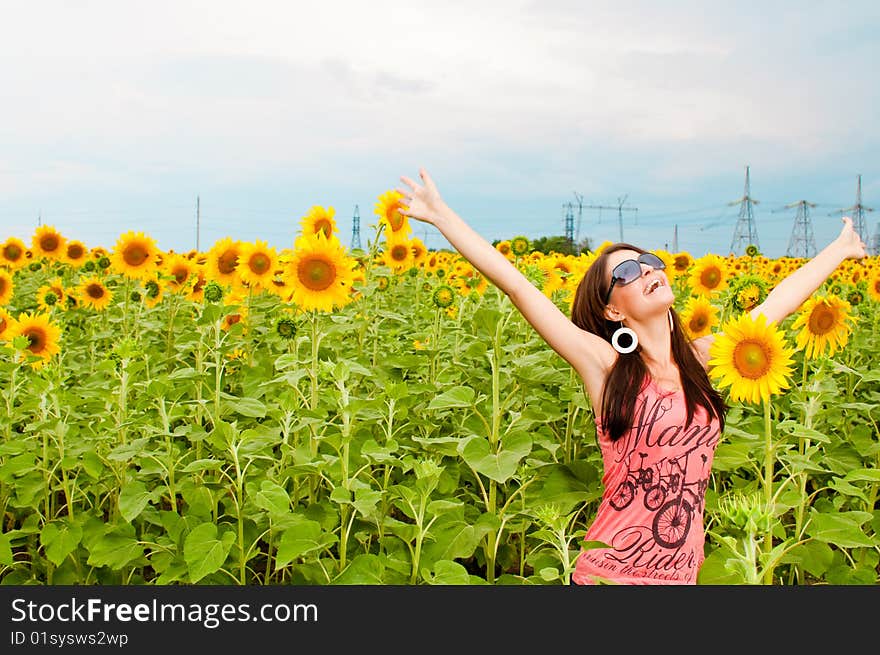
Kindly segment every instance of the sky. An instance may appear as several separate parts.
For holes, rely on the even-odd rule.
[[[565,234],[566,214],[571,211],[576,237],[593,243],[623,240],[647,249],[727,254],[734,244],[748,167],[758,245],[768,258],[789,254],[799,202],[807,200],[814,247],[820,251],[840,233],[842,214],[853,215],[860,175],[866,245],[872,250],[880,221],[880,73],[880,2],[814,2],[483,1],[333,2],[129,1],[3,2],[0,29],[0,236],[29,240],[38,225],[49,225],[87,245],[111,248],[125,231],[143,231],[167,251],[206,250],[224,236],[290,248],[312,206],[333,207],[342,243],[354,247],[356,215],[362,248],[375,238],[377,199],[425,166],[449,205],[487,241]],[[437,227],[416,221],[413,232],[432,249],[451,247]]]

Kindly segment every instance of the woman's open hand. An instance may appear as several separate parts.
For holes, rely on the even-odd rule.
[[[424,168],[419,168],[419,175],[423,183],[422,186],[407,176],[401,176],[400,180],[406,185],[407,189],[399,188],[395,190],[403,196],[401,201],[405,208],[401,210],[403,214],[428,223],[434,224],[444,211],[448,209],[443,201],[435,184]]]
[[[867,256],[866,246],[859,234],[855,231],[852,221],[850,217],[845,216],[842,218],[844,225],[837,239],[847,258],[861,259]]]

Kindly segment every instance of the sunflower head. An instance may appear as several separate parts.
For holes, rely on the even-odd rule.
[[[53,260],[59,260],[63,258],[66,238],[52,226],[48,225],[43,225],[38,227],[32,237],[32,249],[36,257],[44,257]]]
[[[825,354],[832,355],[847,344],[852,328],[850,323],[852,319],[850,302],[830,293],[829,295],[811,297],[802,306],[797,318],[792,324],[792,330],[799,330],[797,341],[798,346],[804,349],[806,358],[815,358]]]
[[[745,255],[749,257],[756,257],[761,255],[758,247],[754,244],[749,244],[745,250]]]
[[[91,261],[89,258],[89,253],[87,248],[81,241],[75,240],[69,240],[66,245],[63,259],[67,264],[74,266],[79,266],[87,261]]]
[[[278,263],[278,256],[275,248],[269,246],[265,241],[257,240],[253,242],[243,243],[239,254],[237,272],[241,283],[259,289],[270,288]]]
[[[297,247],[286,265],[286,276],[291,289],[291,301],[305,311],[315,310],[329,312],[335,307],[342,307],[352,301],[351,290],[354,276],[352,260],[338,241],[334,239],[330,240],[320,237],[312,238],[304,237],[297,241]]]
[[[287,317],[281,317],[276,324],[276,331],[283,339],[288,340],[295,338],[298,328],[296,321],[294,319]]]
[[[224,289],[219,283],[214,280],[210,280],[204,287],[203,296],[206,301],[214,303],[220,302],[223,298],[224,294]]]
[[[680,321],[686,333],[692,340],[710,334],[712,329],[718,324],[718,309],[710,301],[707,297],[697,295],[689,298],[680,318]]]
[[[434,291],[432,298],[433,303],[439,308],[444,309],[449,308],[454,303],[456,295],[455,291],[450,285],[442,284],[437,287]]]
[[[120,236],[109,258],[115,271],[129,278],[141,280],[147,280],[156,274],[159,262],[158,251],[155,240],[142,232],[136,232],[130,231]]]
[[[709,295],[727,288],[729,265],[726,259],[710,253],[696,260],[691,268],[689,281],[692,291],[697,294]]]
[[[301,227],[303,235],[310,237],[314,237],[320,233],[327,239],[338,235],[338,227],[335,220],[335,209],[332,207],[324,207],[316,205],[310,208],[308,212],[301,220]]]
[[[518,257],[526,255],[530,249],[530,242],[528,238],[520,235],[521,236],[516,236],[510,240],[510,250],[514,256]]]
[[[379,224],[385,227],[386,231],[386,238],[405,238],[409,236],[412,230],[408,217],[403,213],[405,208],[402,202],[402,195],[396,191],[387,191],[380,196],[374,210],[375,214],[379,217]]]
[[[0,247],[0,265],[4,265],[10,270],[17,270],[23,267],[27,264],[27,249],[23,241],[15,237],[9,237]]]
[[[880,268],[876,268],[869,276],[867,282],[867,291],[872,300],[880,303]]]
[[[21,354],[33,368],[40,368],[56,354],[60,352],[59,341],[61,334],[61,329],[51,322],[48,315],[36,313],[22,313],[16,320],[11,332],[12,338],[23,337],[24,347]]]
[[[7,341],[11,338],[12,331],[15,321],[14,317],[8,312],[4,308],[0,307],[0,342]]]
[[[102,280],[96,276],[92,276],[81,281],[79,285],[77,295],[84,306],[93,308],[98,311],[102,311],[111,303],[113,292],[107,288]]]
[[[387,241],[384,249],[382,253],[382,263],[390,268],[395,272],[400,274],[412,268],[414,264],[413,254],[410,241],[406,239],[401,239],[395,238]]]
[[[761,314],[754,320],[749,313],[743,313],[727,322],[710,346],[709,373],[717,381],[720,387],[730,387],[730,396],[733,401],[742,401],[751,403],[768,402],[771,396],[780,393],[790,384],[793,350],[786,344],[783,332],[772,322],[768,323],[765,316]]]
[[[12,298],[14,290],[14,285],[13,276],[8,272],[6,270],[0,269],[0,306],[8,304]]]
[[[857,306],[864,302],[864,295],[861,290],[857,288],[850,291],[847,296],[847,300],[851,306]]]
[[[766,298],[769,292],[769,283],[763,278],[757,275],[749,274],[742,274],[731,278],[727,290],[727,301],[736,312],[750,311],[762,303]]]

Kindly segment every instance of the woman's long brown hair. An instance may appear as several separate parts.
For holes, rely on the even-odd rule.
[[[640,354],[642,346],[638,346],[633,352],[619,355],[606,379],[600,402],[601,422],[604,430],[612,441],[621,438],[632,427],[636,398],[649,372]],[[627,243],[617,243],[605,248],[585,273],[577,288],[572,306],[571,319],[578,327],[597,335],[610,342],[612,334],[619,326],[618,322],[607,320],[604,315],[604,301],[610,285],[610,277],[606,271],[608,255],[619,250],[631,250],[641,254],[647,251]],[[692,341],[682,328],[675,310],[670,308],[674,326],[671,343],[673,357],[679,369],[685,398],[688,424],[692,419],[697,405],[703,406],[709,415],[717,417],[723,432],[728,405],[711,383],[705,370],[693,352]]]

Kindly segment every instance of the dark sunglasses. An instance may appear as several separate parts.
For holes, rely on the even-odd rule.
[[[636,259],[627,259],[616,265],[612,271],[612,279],[605,300],[605,305],[609,302],[611,293],[615,285],[625,286],[635,281],[641,277],[642,273],[641,263],[647,264],[656,270],[660,270],[665,269],[665,264],[659,257],[651,253],[643,253]]]

